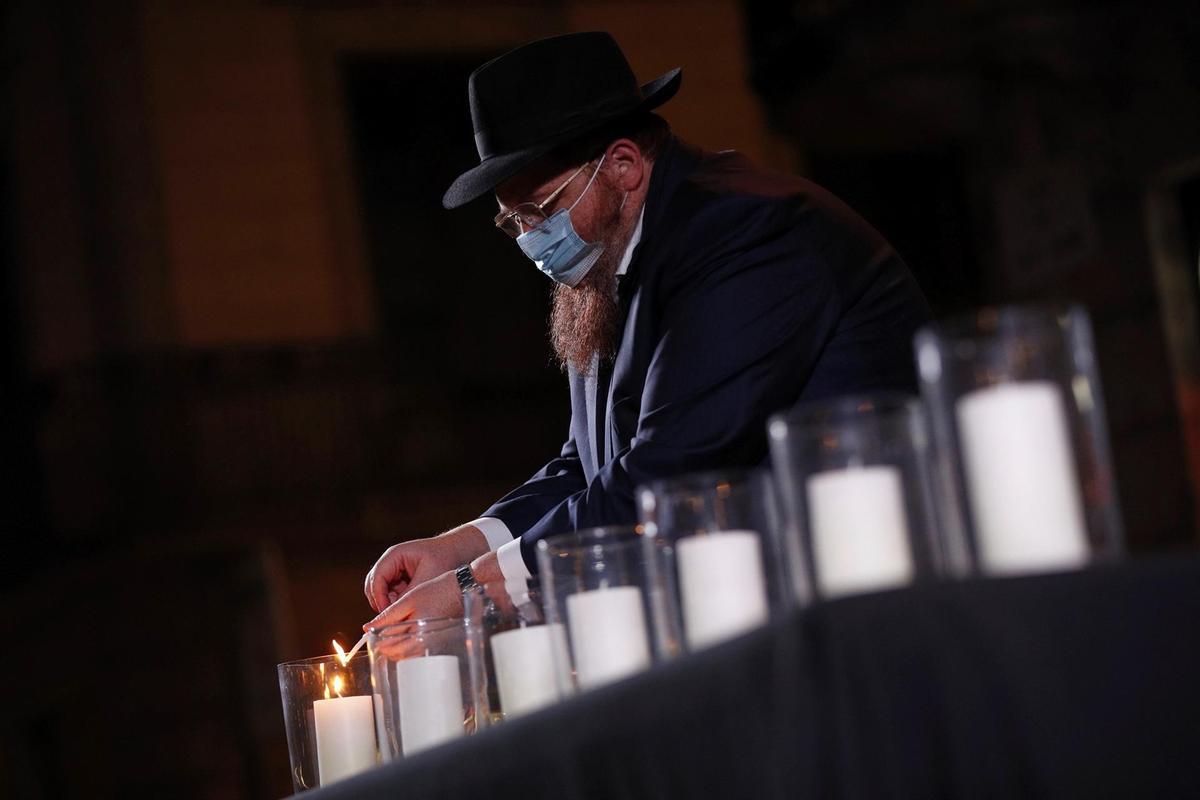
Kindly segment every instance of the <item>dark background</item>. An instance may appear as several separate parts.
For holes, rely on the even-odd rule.
[[[4,10],[0,250],[0,418],[5,496],[0,506],[0,678],[7,689],[0,721],[0,794],[16,797],[270,797],[290,791],[274,664],[327,651],[331,637],[349,641],[370,613],[360,594],[362,576],[385,546],[467,521],[547,459],[567,430],[567,395],[544,338],[549,285],[491,226],[487,199],[452,214],[439,208],[444,186],[475,158],[466,105],[465,76],[483,60],[530,39],[573,30],[611,29],[643,80],[682,65],[684,89],[662,112],[682,136],[711,149],[737,147],[764,165],[808,175],[842,196],[898,246],[941,316],[992,303],[1074,300],[1088,305],[1095,323],[1129,548],[1134,554],[1193,547],[1200,468],[1200,20],[1189,3],[812,0],[808,2],[331,2],[19,0]]]

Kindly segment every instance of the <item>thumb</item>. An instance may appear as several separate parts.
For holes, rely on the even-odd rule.
[[[407,594],[380,611],[375,617],[363,625],[364,632],[374,628],[381,628],[402,622],[410,618],[413,612],[412,603],[407,602]]]

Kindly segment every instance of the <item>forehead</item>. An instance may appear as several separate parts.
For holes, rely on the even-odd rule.
[[[495,190],[496,199],[503,209],[524,202],[539,202],[560,186],[564,179],[579,167],[565,169],[559,164],[553,164],[544,159],[540,159],[502,183]]]

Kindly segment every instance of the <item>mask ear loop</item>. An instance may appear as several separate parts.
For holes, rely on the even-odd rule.
[[[607,154],[604,154],[598,163],[584,190],[572,205],[567,209],[569,213],[582,199],[586,194],[595,180],[599,172],[605,158]]]

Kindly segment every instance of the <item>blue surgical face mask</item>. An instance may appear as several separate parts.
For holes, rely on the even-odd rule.
[[[515,240],[526,256],[534,262],[538,269],[557,282],[573,287],[581,281],[603,253],[604,245],[598,242],[590,243],[584,242],[574,229],[570,213],[587,192],[594,181],[604,160],[603,155],[584,190],[570,208],[557,211],[539,226],[523,233]]]

